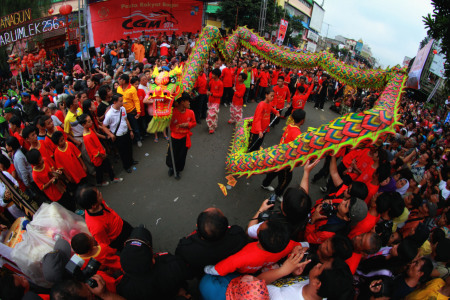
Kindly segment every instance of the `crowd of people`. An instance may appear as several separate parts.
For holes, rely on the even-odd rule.
[[[40,204],[56,202],[68,210],[83,215],[90,234],[78,232],[70,240],[58,239],[52,252],[45,255],[41,263],[43,275],[52,288],[39,287],[25,276],[3,267],[0,273],[0,299],[11,299],[189,299],[193,296],[206,299],[448,299],[450,295],[449,197],[450,193],[450,131],[442,113],[404,95],[399,106],[402,126],[385,141],[326,157],[318,171],[319,160],[306,162],[299,186],[290,186],[292,170],[267,173],[260,187],[272,193],[256,211],[246,228],[231,224],[219,208],[207,208],[198,215],[194,233],[180,239],[174,253],[155,253],[151,232],[143,226],[134,227],[110,208],[101,193],[101,188],[125,180],[117,175],[112,165],[120,159],[124,171],[131,173],[138,162],[133,157],[133,147],[142,147],[144,137],[158,143],[160,135],[171,142],[166,161],[170,175],[180,180],[190,142],[191,129],[205,119],[209,134],[217,131],[220,108],[230,108],[230,125],[240,122],[246,103],[257,102],[249,142],[249,151],[259,150],[266,134],[283,119],[287,124],[279,143],[290,143],[301,134],[301,125],[309,123],[304,104],[314,101],[314,109],[323,111],[327,99],[331,109],[343,114],[372,108],[381,91],[362,90],[337,82],[320,69],[297,70],[275,66],[243,47],[233,61],[225,62],[213,50],[198,78],[193,91],[182,95],[174,104],[170,135],[166,132],[149,134],[146,130],[153,115],[153,101],[149,95],[149,81],[155,67],[161,72],[183,66],[198,36],[190,34],[150,37],[144,34],[137,40],[127,39],[101,46],[89,70],[84,70],[79,62],[72,68],[69,64],[38,70],[29,84],[17,87],[15,81],[4,81],[0,128],[4,147],[0,156],[0,168],[8,183],[0,182],[3,231],[25,214],[11,199],[10,183]],[[66,270],[72,254],[77,254],[88,270],[93,258],[101,265],[97,273],[84,282]],[[323,195],[319,200],[310,197],[311,184],[319,185]],[[282,203],[279,210],[273,210],[276,201]],[[276,188],[270,185],[276,177],[278,181]]]

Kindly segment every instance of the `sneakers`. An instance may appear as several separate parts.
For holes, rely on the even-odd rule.
[[[114,183],[118,183],[123,181],[123,178],[115,178],[111,181]]]
[[[104,181],[103,183],[99,184],[97,184],[97,187],[105,187],[109,185],[110,184],[109,181]]]
[[[267,186],[261,185],[261,189],[262,188],[271,192],[273,192],[275,189],[271,186]]]
[[[137,144],[138,147],[142,147],[142,145],[143,145],[141,141],[138,141]]]
[[[328,189],[327,188],[326,186],[322,186],[324,187],[320,187],[320,190],[324,193],[326,193]]]
[[[279,203],[283,202],[283,196],[277,196],[277,201],[281,202]]]

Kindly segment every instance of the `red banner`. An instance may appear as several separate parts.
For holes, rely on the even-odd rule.
[[[93,40],[95,46],[99,46],[100,43],[106,43],[128,37],[134,38],[140,37],[144,31],[145,35],[154,36],[165,33],[170,36],[173,32],[178,35],[184,32],[190,32],[195,33],[201,29],[203,8],[202,2],[190,0],[162,0],[158,1],[120,0],[108,0],[89,4],[91,44]]]

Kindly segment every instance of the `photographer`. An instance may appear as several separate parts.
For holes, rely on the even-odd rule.
[[[267,199],[263,202],[258,210],[248,224],[247,233],[252,239],[257,239],[257,233],[260,226],[271,214],[277,214],[282,219],[286,220],[290,234],[290,238],[293,240],[298,241],[298,234],[303,229],[311,207],[311,199],[308,194],[309,188],[309,175],[311,171],[319,162],[319,160],[313,162],[307,161],[304,167],[304,171],[300,187],[296,188],[291,187],[287,189],[283,197],[284,201],[281,204],[279,212],[272,212],[275,202],[274,198],[272,202]]]
[[[104,300],[124,300],[126,299],[114,293],[107,290],[105,282],[100,275],[93,275],[91,278],[97,282],[97,287],[91,288],[88,284],[78,281],[74,279],[69,279],[56,284],[52,287],[50,295],[50,300],[68,300],[77,299],[81,300],[84,299],[88,300],[93,299],[97,297]]]

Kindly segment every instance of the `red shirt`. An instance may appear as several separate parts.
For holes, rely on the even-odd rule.
[[[234,93],[233,97],[232,102],[234,106],[242,106],[243,104],[243,98],[245,94],[246,90],[245,84],[240,84],[242,83],[237,82],[236,86],[236,90]]]
[[[54,157],[54,153],[57,147],[52,141],[51,139],[51,135],[47,134],[44,141],[47,148],[49,154],[53,157]],[[67,142],[67,135],[61,127],[57,126],[55,126],[55,129],[61,132],[62,132],[64,138]]]
[[[273,264],[289,254],[295,246],[300,244],[291,240],[285,249],[278,253],[272,253],[264,250],[258,247],[258,242],[253,242],[246,245],[245,247],[235,254],[221,261],[215,265],[215,269],[221,277],[236,271],[242,274],[250,273],[254,273],[262,268]]]
[[[348,259],[347,258],[346,262],[350,268],[352,274],[355,274],[357,268],[361,260],[362,256],[362,254],[353,252],[352,256]]]
[[[38,149],[40,153],[43,158],[50,166],[52,168],[56,169],[56,165],[54,159],[53,161],[52,154],[54,153],[50,153],[48,148],[45,143],[45,141],[42,141],[38,140],[38,147],[36,147],[37,151]]]
[[[27,150],[31,149],[30,148],[30,145],[17,131],[13,133],[12,136],[16,137],[19,142],[20,146]]]
[[[186,137],[186,147],[189,148],[191,147],[190,135],[191,137],[192,133],[190,129],[196,126],[195,114],[191,109],[187,109],[183,112],[177,109],[173,109],[172,119],[170,125],[171,134],[172,138],[179,139]],[[188,123],[188,128],[184,127],[179,127],[178,124]]]
[[[223,81],[223,86],[226,87],[231,87],[233,86],[232,79],[232,74],[230,69],[228,68],[224,68],[222,71],[221,78]]]
[[[277,110],[276,110],[272,107],[270,103],[266,103],[265,101],[262,101],[258,103],[254,116],[252,124],[251,133],[255,134],[259,134],[260,132],[262,133],[267,127],[267,132],[271,131],[268,127],[270,123],[270,114],[271,112],[275,114],[277,113]]]
[[[271,85],[276,85],[278,80],[279,71],[275,70],[273,70],[272,73],[272,78]]]
[[[47,164],[44,159],[44,167],[40,170],[35,167],[33,167],[32,176],[34,181],[39,188],[40,189],[45,193],[50,200],[55,202],[61,199],[63,193],[59,191],[59,190],[54,183],[50,184],[46,189],[43,189],[43,186],[49,182],[53,177],[48,174],[52,171],[48,163]]]
[[[258,77],[260,79],[259,84],[260,87],[268,87],[269,73],[265,72],[266,71],[261,71]]]
[[[194,88],[196,88],[199,94],[205,95],[207,92],[207,81],[206,74],[204,73],[198,77],[196,82]]]
[[[90,258],[93,258],[100,262],[102,267],[106,267],[113,270],[121,270],[120,257],[116,254],[117,250],[112,248],[107,244],[101,243],[99,243],[97,252],[91,256],[81,255],[80,254],[81,258],[85,260],[85,263],[82,268],[83,269],[86,267]]]
[[[61,110],[57,110],[54,115],[64,124],[64,115],[62,111]]]
[[[296,139],[301,133],[301,132],[300,128],[292,124],[291,124],[287,126],[286,129],[283,134],[281,139],[280,144],[286,144]]]
[[[92,163],[97,167],[101,165],[103,161],[101,154],[106,155],[105,149],[104,148],[100,142],[96,134],[91,130],[90,129],[89,133],[83,133],[83,141],[85,145],[86,150]]]
[[[220,104],[220,101],[223,94],[223,84],[221,80],[216,80],[212,79],[209,83],[209,87],[211,94],[209,97],[209,102],[211,103],[215,103]]]
[[[54,154],[56,165],[58,169],[63,169],[73,179],[75,183],[79,183],[83,178],[87,176],[78,158],[81,157],[81,153],[79,149],[73,144],[69,142],[66,142],[65,149],[61,149],[57,147]]]
[[[99,244],[105,244],[110,245],[110,243],[118,237],[122,230],[123,225],[123,221],[117,213],[106,205],[104,199],[102,203],[103,209],[100,213],[91,214],[87,211],[85,211],[85,221],[88,228],[90,232],[95,239]]]
[[[283,85],[282,89],[277,85],[273,88],[274,96],[274,97],[271,103],[272,106],[278,109],[283,109],[285,104],[285,101],[290,102],[290,97],[291,97],[289,89],[287,86]]]
[[[364,201],[368,206],[373,196],[377,193],[379,189],[379,185],[373,185],[370,181],[365,183],[368,189],[368,195]]]
[[[292,100],[293,111],[297,110],[298,109],[303,109],[305,105],[314,85],[312,83],[306,91],[306,93],[302,94],[298,93],[298,91],[297,90]]]

